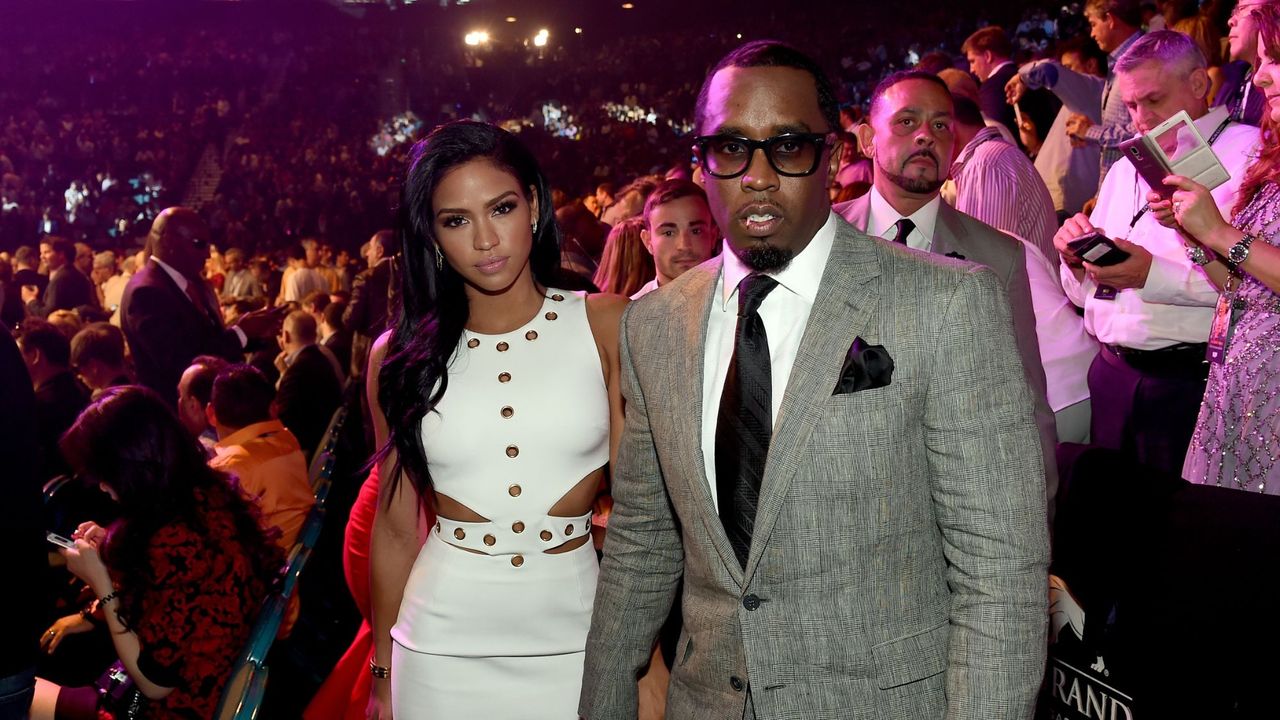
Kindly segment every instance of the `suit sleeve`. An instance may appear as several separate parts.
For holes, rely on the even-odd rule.
[[[1005,289],[1011,309],[1015,340],[1027,383],[1031,392],[1044,469],[1048,524],[1052,525],[1055,510],[1058,479],[1056,456],[1057,436],[1056,418],[1047,400],[1047,383],[1039,344],[1034,306],[1027,269],[1024,243],[1016,241],[1016,254]]]
[[[628,322],[635,305],[630,305],[624,313],[621,342],[622,389],[626,410],[624,429],[612,475],[613,510],[610,516],[586,653],[585,670],[579,713],[585,718],[599,719],[635,718],[638,711],[637,678],[649,659],[655,638],[670,611],[684,567],[683,548],[661,472],[643,394],[635,370],[628,339]]]
[[[948,720],[1031,719],[1044,670],[1048,549],[1042,455],[1037,449],[1030,391],[1017,358],[1008,302],[989,269],[976,269],[959,284],[946,304],[936,329],[938,341],[926,398],[924,424],[935,511],[942,534],[952,596],[947,681]]]
[[[41,318],[47,318],[50,313],[58,307],[57,303],[61,301],[63,280],[59,279],[55,280],[51,279],[41,296],[27,304],[28,314]]]

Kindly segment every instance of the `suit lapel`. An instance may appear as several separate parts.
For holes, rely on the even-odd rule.
[[[702,447],[703,389],[707,326],[711,305],[714,301],[723,263],[722,255],[690,271],[690,280],[679,285],[679,294],[672,311],[666,347],[674,349],[680,360],[678,376],[671,379],[669,407],[689,409],[686,414],[677,417],[678,467],[688,469],[687,481],[694,505],[714,548],[736,583],[742,584],[742,571],[724,530],[706,479],[706,460]],[[678,475],[667,475],[669,482]]]
[[[813,305],[785,391],[769,450],[753,534],[752,547],[745,574],[746,582],[750,581],[778,517],[793,478],[807,450],[808,438],[821,416],[824,404],[836,386],[844,357],[855,337],[866,334],[879,298],[879,284],[873,281],[881,273],[875,241],[843,223],[837,223],[836,238]]]
[[[946,255],[950,253],[959,253],[963,238],[966,234],[960,220],[958,212],[944,201],[939,204],[934,235],[931,246],[931,252],[941,255]]]

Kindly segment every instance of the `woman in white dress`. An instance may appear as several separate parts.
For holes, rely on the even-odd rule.
[[[598,563],[591,537],[591,508],[622,427],[617,328],[626,298],[572,293],[552,287],[561,259],[549,188],[532,155],[510,134],[492,125],[466,121],[441,126],[413,149],[401,200],[401,302],[394,328],[378,339],[371,355],[368,390],[380,448],[381,497],[372,535],[372,602],[375,648],[370,718],[575,718]],[[421,517],[425,503],[433,503],[439,521],[427,528]]]

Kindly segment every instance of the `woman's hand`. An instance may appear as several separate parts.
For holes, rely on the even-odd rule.
[[[1171,175],[1163,179],[1165,184],[1177,188],[1168,202],[1173,220],[1181,227],[1184,232],[1201,242],[1205,242],[1214,233],[1229,227],[1228,223],[1223,217],[1207,187],[1181,176]],[[1156,211],[1156,207],[1152,203],[1152,212]]]
[[[385,679],[374,678],[372,688],[366,710],[366,720],[392,720],[391,685],[389,678]]]
[[[67,562],[67,569],[74,575],[89,585],[98,596],[111,592],[112,583],[108,571],[99,554],[98,547],[82,537],[75,540],[75,548],[60,550]]]
[[[80,524],[74,532],[72,536],[73,539],[83,539],[95,548],[101,547],[102,542],[105,541],[107,534],[106,530],[93,522],[89,521]]]
[[[59,619],[40,637],[40,648],[47,654],[52,654],[67,635],[79,634],[88,632],[93,629],[93,624],[77,612]]]

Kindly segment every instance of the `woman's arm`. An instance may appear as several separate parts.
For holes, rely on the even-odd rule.
[[[596,294],[586,298],[588,319],[601,359],[603,373],[606,381],[610,410],[610,466],[614,464],[622,432],[624,416],[624,407],[621,389],[621,379],[619,345],[620,318],[630,300],[622,295]]]
[[[1182,176],[1167,176],[1164,183],[1179,188],[1168,200],[1149,203],[1160,222],[1168,226],[1176,225],[1218,256],[1219,260],[1209,264],[1205,269],[1214,285],[1220,288],[1225,287],[1228,271],[1223,263],[1230,249],[1244,238],[1245,233],[1227,223],[1209,191],[1202,185]],[[1274,292],[1280,293],[1280,250],[1273,246],[1264,238],[1256,238],[1250,247],[1248,256],[1238,269],[1253,276]]]
[[[421,505],[418,495],[407,479],[402,476],[392,492],[391,473],[397,457],[393,449],[378,467],[379,478],[389,479],[381,482],[377,507],[371,535],[370,562],[370,585],[375,664],[391,669],[392,642],[390,632],[396,621],[406,583],[419,549]],[[385,356],[390,335],[389,331],[377,339],[371,351],[367,375],[367,394],[375,431],[376,444],[380,449],[387,441],[390,430],[378,401],[378,374]],[[367,715],[372,720],[390,720],[391,716],[390,678],[375,678]]]
[[[86,582],[99,600],[118,657],[140,691],[149,699],[158,700],[167,696],[175,688],[155,683],[138,668],[142,649],[138,636],[126,626],[119,616],[119,599],[106,567],[99,555],[97,544],[102,536],[101,529],[94,527],[98,532],[87,532],[83,524],[75,542],[76,548],[64,551],[68,569],[78,577]]]

